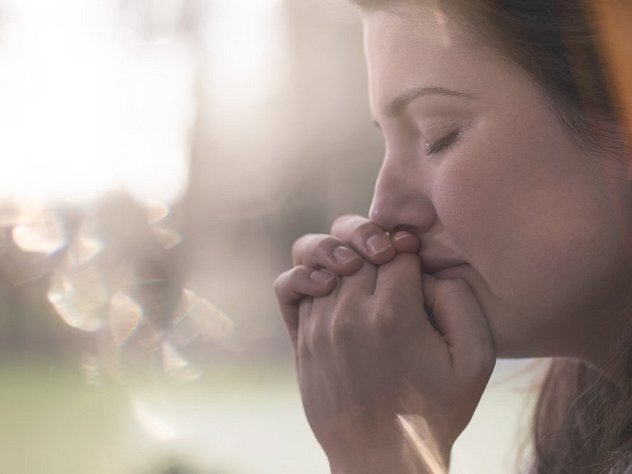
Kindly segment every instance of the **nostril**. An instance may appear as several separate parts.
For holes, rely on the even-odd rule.
[[[374,201],[370,209],[369,214],[370,220],[391,234],[397,230],[406,228],[408,223],[403,220],[403,211],[406,207],[398,206],[394,201]]]
[[[388,218],[388,214],[382,206],[377,205],[373,203],[370,209],[369,214],[369,219],[381,227],[385,230],[390,232],[392,229],[392,224]]]

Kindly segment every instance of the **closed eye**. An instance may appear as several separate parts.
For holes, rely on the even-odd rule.
[[[457,129],[452,131],[438,140],[432,143],[427,143],[425,152],[427,156],[435,155],[446,150],[457,142],[459,137],[461,133],[461,130]]]

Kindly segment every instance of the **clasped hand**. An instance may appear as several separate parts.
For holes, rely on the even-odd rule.
[[[337,474],[446,472],[452,445],[472,416],[491,374],[495,361],[492,339],[482,310],[468,284],[463,279],[439,279],[423,273],[417,236],[405,231],[388,234],[367,219],[357,216],[343,216],[334,223],[331,235],[307,235],[297,240],[293,248],[294,267],[276,278],[275,290],[295,355],[298,377],[304,408],[311,427],[328,457],[332,472]]]

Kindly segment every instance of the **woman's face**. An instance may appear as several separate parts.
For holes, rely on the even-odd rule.
[[[603,156],[589,156],[557,119],[540,90],[526,74],[493,49],[481,45],[440,12],[429,7],[411,6],[363,13],[372,112],[385,138],[386,150],[371,209],[371,218],[389,230],[400,227],[413,231],[422,241],[421,257],[427,271],[439,278],[460,277],[468,282],[486,314],[500,357],[544,356],[557,355],[579,357],[599,364],[620,332],[622,308],[632,302],[630,255],[621,236],[632,217],[630,185],[623,161]]]

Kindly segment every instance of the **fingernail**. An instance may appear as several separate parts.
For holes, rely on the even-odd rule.
[[[339,246],[334,249],[333,254],[337,262],[344,264],[352,261],[359,258],[359,255],[352,250],[343,246]]]
[[[325,272],[318,270],[317,271],[313,271],[310,275],[310,279],[318,283],[326,283],[335,277],[330,273]]]
[[[397,242],[408,239],[415,238],[415,236],[409,232],[407,231],[398,231],[392,236],[392,240],[396,242]]]
[[[368,238],[366,243],[369,251],[372,255],[376,255],[384,252],[390,249],[392,245],[389,239],[384,235],[378,234],[372,236]]]

